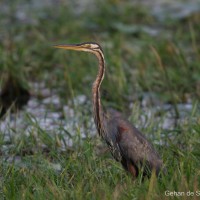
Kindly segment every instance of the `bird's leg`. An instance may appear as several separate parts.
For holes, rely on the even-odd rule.
[[[133,177],[137,177],[138,176],[138,172],[135,166],[129,161],[127,161],[127,169],[131,174]]]
[[[122,157],[121,163],[124,168],[127,172],[131,173],[132,177],[134,178],[138,176],[138,171],[136,167],[131,163],[132,162],[125,159]]]

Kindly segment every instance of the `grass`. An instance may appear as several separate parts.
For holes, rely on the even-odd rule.
[[[125,172],[120,165],[113,160],[108,152],[104,153],[98,150],[100,142],[98,138],[88,138],[82,142],[75,138],[74,139],[76,142],[73,149],[69,149],[61,150],[59,146],[61,138],[57,138],[39,127],[35,124],[34,128],[28,137],[24,132],[19,138],[13,139],[11,147],[9,147],[7,156],[4,156],[4,162],[1,163],[2,185],[2,189],[5,199],[42,199],[46,198],[51,199],[64,199],[68,198],[73,199],[111,199],[115,198],[124,199],[130,199],[134,198],[138,199],[169,199],[164,195],[166,190],[183,192],[192,191],[198,191],[199,187],[199,131],[200,127],[198,123],[189,123],[182,127],[177,128],[176,142],[168,140],[169,145],[165,147],[160,147],[159,151],[164,160],[168,170],[168,175],[158,180],[153,175],[150,180],[141,181],[141,177],[134,181]],[[149,126],[145,131],[149,132]]]
[[[59,131],[63,129],[62,125],[54,134],[40,127],[33,117],[27,113],[24,123],[33,128],[28,133],[24,130],[20,130],[16,127],[7,130],[11,133],[9,137],[1,130],[0,139],[0,198],[5,199],[119,199],[179,199],[179,197],[165,195],[165,191],[175,191],[184,192],[183,199],[187,199],[186,192],[198,192],[190,199],[198,199],[200,184],[200,173],[199,169],[200,161],[200,146],[199,99],[200,47],[199,22],[200,16],[196,14],[181,20],[170,19],[161,24],[159,20],[152,16],[148,10],[143,7],[135,7],[128,4],[123,5],[118,1],[99,1],[98,12],[86,11],[81,14],[74,13],[70,7],[63,4],[48,8],[35,9],[29,8],[25,20],[16,17],[16,12],[25,1],[21,0],[9,4],[7,13],[0,12],[2,30],[0,37],[0,51],[1,55],[0,64],[0,85],[4,84],[9,74],[31,91],[31,83],[38,82],[44,82],[46,87],[58,92],[62,103],[65,104],[79,94],[85,94],[89,99],[91,95],[91,85],[97,70],[94,56],[82,53],[55,50],[50,46],[60,43],[77,43],[87,41],[96,41],[100,43],[104,50],[107,66],[107,72],[102,88],[102,97],[104,105],[109,106],[130,114],[130,120],[135,124],[155,143],[161,141],[164,145],[155,145],[163,159],[169,174],[161,179],[152,177],[141,182],[141,175],[134,181],[122,168],[120,164],[114,161],[109,153],[104,151],[105,147],[99,137],[80,139],[79,129],[84,125],[80,122],[72,138],[74,146],[61,148],[61,144],[65,142],[64,137]],[[165,116],[162,111],[158,114],[160,120],[156,120],[156,115],[149,116],[140,105],[146,93],[155,96],[160,105],[170,103],[174,108],[177,117],[182,117],[177,108],[178,103],[192,102],[193,110],[185,116],[183,121],[177,123],[173,129],[168,130],[161,127],[162,120]],[[143,31],[143,27],[152,27],[161,32],[155,36]],[[86,108],[74,105],[76,112],[80,114]],[[134,103],[134,109],[130,112],[129,103]],[[145,116],[146,122],[141,121],[141,115]],[[88,119],[88,116],[83,116],[83,121]],[[42,98],[38,92],[35,97]],[[157,103],[151,103],[150,107],[155,105]]]

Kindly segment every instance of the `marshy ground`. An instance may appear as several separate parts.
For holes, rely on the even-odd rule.
[[[18,0],[14,1],[1,1],[0,6],[0,95],[1,108],[0,131],[0,199],[177,199],[179,194],[169,192],[181,192],[183,198],[199,199],[200,194],[200,109],[199,101],[200,93],[200,4],[198,0],[186,1],[128,1],[106,0],[93,2],[89,1],[63,1],[59,0],[33,1]],[[101,44],[104,51],[106,62],[106,76],[102,88],[102,98],[104,106],[113,108],[123,112],[136,127],[140,129],[153,144],[163,159],[168,172],[166,176],[158,180],[154,176],[142,182],[141,176],[134,181],[111,156],[106,147],[98,136],[92,119],[91,100],[91,87],[97,71],[97,64],[96,59],[92,54],[57,50],[52,45],[64,43],[80,43],[86,41],[95,41]],[[187,197],[187,191],[195,192],[193,196]]]

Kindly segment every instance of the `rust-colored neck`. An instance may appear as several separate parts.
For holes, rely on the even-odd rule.
[[[95,80],[93,84],[92,91],[93,109],[94,115],[94,119],[96,126],[97,129],[100,136],[103,136],[104,132],[103,131],[103,110],[101,105],[100,92],[100,87],[102,82],[104,78],[105,70],[105,64],[103,52],[100,50],[98,50],[93,53],[98,57],[99,67],[98,72]]]

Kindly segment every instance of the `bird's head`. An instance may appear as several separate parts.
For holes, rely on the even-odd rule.
[[[100,51],[98,50],[102,51],[102,50],[99,44],[92,42],[84,42],[86,43],[76,44],[69,44],[55,45],[52,47],[59,48],[68,50],[83,51],[94,53],[97,51]]]

